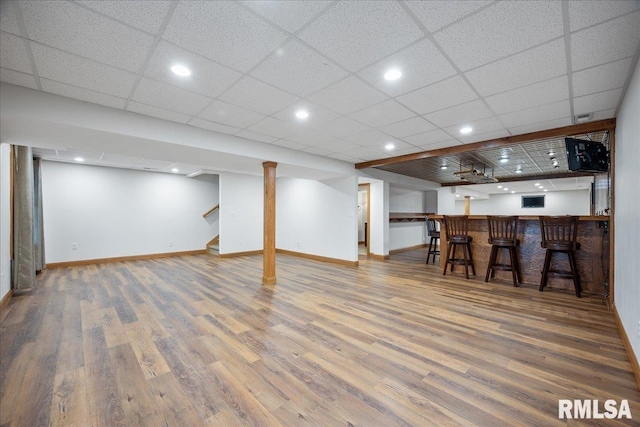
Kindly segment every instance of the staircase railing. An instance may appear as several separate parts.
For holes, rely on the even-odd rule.
[[[213,213],[217,210],[218,210],[220,205],[218,204],[203,214],[202,215],[203,218],[205,218],[212,214]]]

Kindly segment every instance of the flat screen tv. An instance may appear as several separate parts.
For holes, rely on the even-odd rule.
[[[569,169],[572,171],[597,172],[607,172],[609,164],[609,156],[607,148],[603,144],[598,142],[569,138],[565,138],[566,151]]]
[[[522,208],[544,208],[545,206],[545,197],[546,196],[543,195],[539,196],[522,196]]]

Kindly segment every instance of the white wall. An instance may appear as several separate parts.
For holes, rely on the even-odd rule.
[[[424,243],[426,239],[426,222],[394,222],[389,224],[389,250],[393,250],[416,246]],[[389,211],[393,213],[416,213],[423,212],[426,204],[426,197],[424,191],[418,191],[395,187],[390,187]]]
[[[2,143],[0,146],[0,301],[9,292],[11,285],[10,256],[10,217],[11,213],[10,200],[10,145]]]
[[[218,202],[218,187],[213,177],[198,180],[176,175],[45,161],[42,166],[43,178],[43,206],[46,260],[49,263],[196,250],[205,248],[205,243],[217,234],[217,223],[209,224],[201,215]],[[77,250],[72,249],[73,242],[77,245]]]
[[[368,220],[368,216],[367,213],[369,208],[368,203],[367,190],[358,190],[358,209],[357,213],[358,225],[358,242],[365,242],[365,224]]]
[[[437,190],[437,214],[442,215],[450,215],[455,214],[456,210],[456,199],[455,195],[452,191],[452,187],[442,187]]]
[[[263,177],[225,172],[220,174],[220,235],[219,254],[225,254],[261,250],[263,249],[263,215],[264,209],[263,202],[264,182]]]
[[[424,212],[429,213],[434,213],[438,212],[438,191],[432,190],[425,192],[425,201]]]
[[[636,356],[636,360],[640,361],[640,263],[638,263],[638,249],[640,245],[640,175],[638,169],[640,162],[640,63],[637,64],[617,118],[615,145],[615,208],[614,212],[615,230],[615,271],[614,300],[619,316]]]
[[[319,181],[291,178],[281,178],[277,179],[276,240],[276,248],[343,260],[354,261],[358,260],[356,203],[357,197],[357,180],[355,176]]]
[[[590,194],[589,190],[568,190],[566,191],[560,191],[540,193],[492,194],[489,199],[470,201],[470,215],[519,215],[523,216],[554,215],[590,215]],[[545,195],[545,208],[522,208],[521,197],[530,195]],[[460,215],[464,213],[464,200],[461,196],[460,200],[455,200],[455,213]]]
[[[370,180],[370,200],[371,198],[370,214],[371,224],[369,225],[370,229],[370,238],[371,240],[369,249],[372,254],[384,256],[389,254],[389,183],[385,181],[374,180]]]

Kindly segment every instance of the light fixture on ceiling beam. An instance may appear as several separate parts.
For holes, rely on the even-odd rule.
[[[486,170],[486,165],[475,167],[473,161],[467,170],[462,170],[462,164],[460,165],[461,169],[460,171],[454,173],[455,176],[460,177],[461,180],[471,183],[476,184],[494,183],[499,181],[493,175],[493,168],[491,172],[491,176]]]

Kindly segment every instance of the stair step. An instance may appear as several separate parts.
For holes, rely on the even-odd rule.
[[[207,250],[208,248],[208,252],[215,255],[219,255],[219,245],[217,244],[213,245],[208,245]]]

